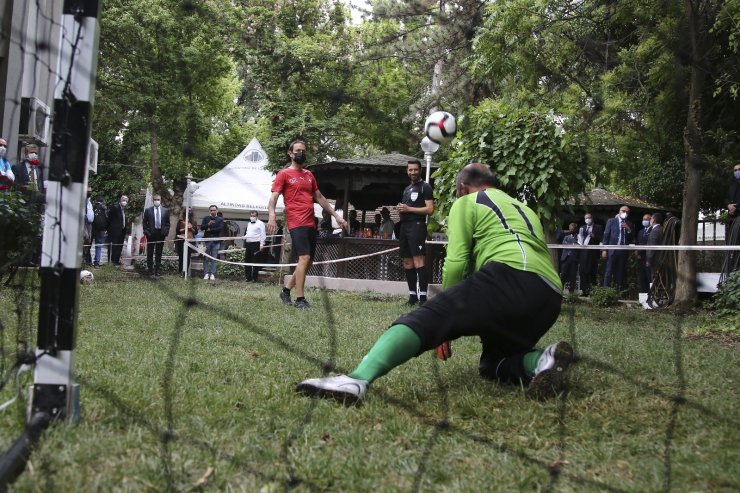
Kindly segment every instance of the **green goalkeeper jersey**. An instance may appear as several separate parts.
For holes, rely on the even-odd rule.
[[[476,271],[490,262],[499,262],[518,270],[537,273],[556,288],[562,291],[562,284],[554,267],[544,239],[544,235],[541,223],[533,211],[525,205],[498,189],[491,188],[486,190],[466,195],[460,198],[453,204],[448,219],[448,244],[443,270],[443,288],[446,289],[454,285],[471,273],[471,269]]]

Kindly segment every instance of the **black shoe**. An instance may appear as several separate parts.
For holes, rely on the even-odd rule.
[[[419,300],[418,305],[420,306],[424,305],[427,301],[427,297],[425,296],[423,296],[419,298]]]
[[[308,309],[312,308],[308,301],[304,298],[296,301],[293,304],[294,307],[301,309]]]
[[[95,263],[94,265],[93,263],[93,267],[97,269],[98,268],[100,268],[100,264],[99,263]]]
[[[281,290],[280,294],[280,298],[283,303],[288,305],[292,305],[293,304],[290,296],[290,292],[286,292],[282,290]]]
[[[413,306],[417,305],[418,301],[419,300],[415,297],[410,297],[408,301],[403,305],[408,306]]]

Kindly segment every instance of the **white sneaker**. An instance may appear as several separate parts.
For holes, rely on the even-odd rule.
[[[345,404],[353,404],[361,402],[366,394],[369,383],[368,381],[355,379],[344,375],[338,375],[329,377],[308,379],[298,384],[295,391],[311,397],[318,397],[333,398]]]
[[[210,274],[210,280],[216,280],[215,276],[214,274]]]
[[[534,372],[534,376],[528,387],[527,392],[530,396],[540,399],[544,399],[552,397],[564,391],[565,375],[566,371],[573,359],[573,349],[569,343],[562,341],[557,343],[547,346],[538,361],[537,367]]]
[[[205,280],[209,280],[210,278],[210,274],[206,273],[203,278]]]

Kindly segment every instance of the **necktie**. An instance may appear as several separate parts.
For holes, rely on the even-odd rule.
[[[37,191],[37,187],[36,170],[32,167],[30,170],[30,175],[31,187],[32,191]]]
[[[624,236],[623,231],[622,222],[620,219],[619,224],[619,240],[618,244],[621,245],[625,244],[624,243]]]
[[[125,211],[122,206],[121,208],[122,216],[123,229],[125,230],[126,221],[125,216]]]
[[[159,229],[161,228],[160,224],[160,220],[159,207],[155,207],[155,229]]]

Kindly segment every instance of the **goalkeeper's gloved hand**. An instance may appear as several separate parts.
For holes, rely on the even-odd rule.
[[[437,355],[438,359],[445,360],[451,357],[452,353],[451,346],[451,341],[445,341],[437,347]]]

